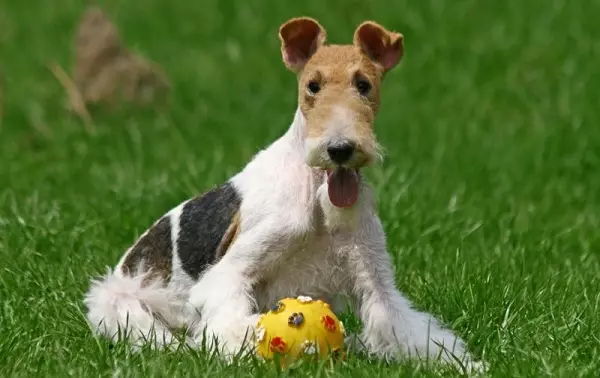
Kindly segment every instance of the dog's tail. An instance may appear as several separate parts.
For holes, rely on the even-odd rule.
[[[128,276],[122,274],[120,270],[113,272],[109,270],[106,276],[99,279],[94,280],[84,299],[84,303],[88,309],[87,318],[94,332],[115,341],[126,339],[137,347],[144,345],[159,347],[175,346],[179,343],[170,329],[181,327],[185,324],[183,302],[177,295],[175,291],[165,286],[161,280],[146,282],[146,275]]]

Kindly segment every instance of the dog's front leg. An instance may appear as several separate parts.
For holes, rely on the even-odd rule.
[[[263,224],[258,226],[251,227],[240,234],[220,261],[206,271],[192,288],[190,292],[189,302],[194,331],[194,338],[197,344],[205,342],[207,347],[211,348],[216,346],[225,358],[230,358],[242,350],[252,347],[253,330],[257,320],[256,305],[252,292],[253,287],[261,277],[261,272],[276,259],[277,251],[277,229]]]
[[[461,365],[470,370],[475,366],[465,347],[465,343],[450,331],[443,328],[432,316],[414,309],[411,303],[396,287],[391,260],[387,252],[384,232],[380,220],[374,212],[367,211],[358,223],[356,232],[343,239],[352,241],[339,251],[346,255],[351,283],[350,290],[364,326],[361,339],[368,352],[387,358],[396,358],[400,356],[427,358],[440,358],[445,362],[456,363],[458,359]]]

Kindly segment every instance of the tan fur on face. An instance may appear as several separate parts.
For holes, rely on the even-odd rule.
[[[361,156],[361,160],[356,164],[360,166],[368,164],[371,157],[375,152],[373,125],[374,119],[379,106],[379,89],[383,72],[370,61],[357,47],[350,45],[333,45],[321,47],[310,59],[299,76],[299,105],[306,118],[308,127],[307,134],[308,138],[320,138],[328,131],[329,121],[336,109],[346,109],[353,119],[348,121],[353,123],[350,137],[357,146],[357,151]],[[372,88],[368,95],[363,97],[356,91],[355,82],[358,78],[366,79],[371,83]],[[319,83],[321,90],[315,95],[310,94],[307,89],[307,85],[313,80]]]
[[[357,168],[370,164],[377,155],[378,146],[373,129],[374,119],[379,109],[380,99],[380,86],[386,72],[395,66],[403,55],[403,38],[401,34],[390,32],[374,22],[364,22],[355,31],[353,44],[341,45],[325,45],[326,32],[318,22],[309,18],[297,18],[287,22],[280,28],[280,38],[282,42],[282,53],[285,64],[298,75],[298,100],[299,106],[306,120],[307,132],[307,140],[317,141],[310,149],[315,150],[313,155],[324,156],[323,150],[328,144],[346,140],[356,146],[355,156],[350,165]],[[361,80],[368,82],[371,88],[367,94],[360,94],[356,84]],[[309,164],[318,166],[327,165],[326,158],[309,158]],[[308,88],[310,82],[318,84],[320,90],[313,94]]]

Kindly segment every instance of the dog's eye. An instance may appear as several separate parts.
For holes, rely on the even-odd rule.
[[[368,94],[371,89],[371,85],[367,80],[363,79],[360,79],[356,80],[355,85],[359,93],[364,96]]]
[[[309,92],[309,93],[313,95],[318,93],[319,92],[321,88],[319,83],[313,80],[308,83],[307,88]]]

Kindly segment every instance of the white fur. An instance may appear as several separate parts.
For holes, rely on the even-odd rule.
[[[177,320],[183,316],[187,325],[193,328],[193,338],[197,343],[217,341],[224,356],[230,356],[248,345],[258,315],[278,299],[287,296],[306,295],[334,300],[347,295],[364,324],[364,331],[360,338],[369,353],[386,358],[413,356],[432,358],[440,356],[443,361],[454,363],[454,359],[435,343],[441,343],[469,367],[475,366],[463,343],[450,331],[442,328],[431,316],[413,309],[410,302],[396,288],[391,260],[387,252],[384,231],[375,210],[370,187],[361,181],[359,200],[351,209],[340,209],[332,205],[327,195],[327,185],[324,172],[310,167],[305,161],[311,141],[307,141],[305,120],[298,108],[290,129],[265,150],[261,151],[231,181],[242,195],[241,214],[241,232],[222,259],[204,272],[196,282],[180,277],[186,273],[174,265],[173,278],[184,286],[177,290],[155,286],[141,288],[140,280],[109,275],[104,281],[97,281],[87,295],[88,319],[93,323],[104,319],[111,332],[103,331],[108,337],[129,311],[131,324],[144,331],[150,327],[151,319],[140,307],[138,302],[143,302],[157,312],[164,313]],[[171,289],[178,299],[183,292],[187,297],[187,310],[168,296]]]
[[[171,224],[172,260],[172,277],[169,283],[169,287],[173,290],[182,291],[182,295],[187,296],[187,290],[195,283],[193,278],[184,271],[178,254],[178,246],[177,242],[180,230],[180,225],[179,221],[184,205],[189,201],[184,201],[184,202],[172,209],[169,213]]]
[[[174,291],[163,288],[159,282],[153,282],[147,285],[142,285],[145,275],[126,277],[116,271],[114,273],[109,270],[106,276],[98,280],[94,280],[90,289],[86,295],[84,302],[89,311],[87,316],[95,332],[112,339],[127,338],[136,348],[146,344],[153,346],[175,346],[178,342],[169,330],[169,327],[181,327],[185,325],[185,320],[182,315],[185,302],[178,297]],[[144,310],[143,305],[159,313],[166,324],[158,321]]]

